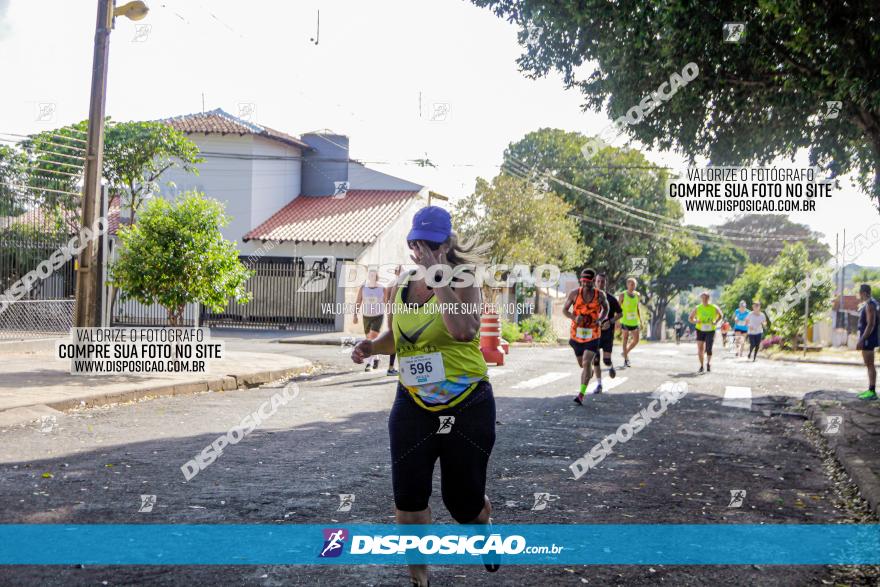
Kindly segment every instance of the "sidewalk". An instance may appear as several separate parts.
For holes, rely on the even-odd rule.
[[[820,352],[807,353],[805,358],[801,352],[796,353],[788,351],[782,352],[777,351],[771,354],[764,354],[764,357],[771,360],[818,364],[853,366],[865,366],[857,350],[849,353],[834,352],[824,355]]]
[[[207,374],[187,374],[82,376],[69,374],[69,363],[54,359],[54,344],[51,350],[41,348],[28,352],[11,353],[7,348],[0,355],[0,427],[29,421],[78,406],[94,406],[129,401],[142,398],[247,388],[290,377],[309,371],[313,363],[305,359],[274,353],[226,351],[224,359],[212,361]]]
[[[880,514],[880,401],[864,401],[857,399],[853,393],[817,391],[805,395],[804,402],[806,413],[827,441],[830,448],[858,488],[862,496],[870,505],[875,514]]]

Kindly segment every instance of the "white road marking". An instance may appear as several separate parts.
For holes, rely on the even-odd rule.
[[[723,406],[743,409],[751,409],[752,391],[750,387],[726,386],[722,403]]]
[[[652,392],[649,397],[653,399],[660,399],[663,395],[672,391],[678,391],[687,390],[687,384],[678,383],[674,381],[666,381],[660,385],[657,389]]]
[[[490,378],[497,377],[505,373],[505,371],[509,372],[509,370],[506,370],[502,367],[491,367],[487,369],[487,373]]]
[[[616,377],[615,379],[611,379],[606,376],[603,380],[603,392],[608,391],[626,382],[628,378],[624,377]],[[593,393],[597,385],[597,381],[594,378],[588,386],[588,393]]]
[[[519,383],[513,386],[513,389],[533,389],[553,382],[574,374],[574,372],[550,372],[543,375]]]

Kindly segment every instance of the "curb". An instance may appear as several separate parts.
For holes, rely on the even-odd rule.
[[[772,356],[768,356],[767,359],[775,361],[786,361],[800,363],[804,363],[826,365],[853,366],[860,367],[865,365],[862,363],[850,361],[834,360],[813,360],[798,358],[777,358]]]
[[[858,488],[862,498],[866,500],[875,515],[880,515],[880,477],[866,465],[856,451],[836,437],[832,439],[830,435],[821,433],[822,428],[826,414],[824,407],[818,400],[808,400],[806,408],[807,415],[828,443],[836,458]],[[844,422],[847,427],[852,422],[846,417],[845,411],[839,410],[844,413]]]
[[[279,339],[271,341],[281,344],[294,344],[315,345],[338,346],[340,345],[340,341],[336,341],[319,339],[305,339],[301,340],[295,339]],[[346,336],[345,334],[340,336]],[[353,336],[352,334],[347,336]]]
[[[225,375],[203,380],[174,383],[167,383],[154,386],[93,396],[83,399],[72,398],[41,404],[34,404],[16,407],[0,411],[0,416],[20,413],[21,417],[11,422],[4,422],[3,426],[34,420],[33,412],[55,410],[62,412],[79,407],[95,407],[133,401],[141,399],[194,394],[206,392],[228,391],[258,387],[263,384],[304,374],[313,369],[313,362],[307,361],[304,365],[287,369]]]

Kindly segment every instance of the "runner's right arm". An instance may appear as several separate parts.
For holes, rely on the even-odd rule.
[[[353,362],[360,364],[368,357],[379,354],[387,355],[394,354],[396,351],[392,327],[393,319],[393,304],[388,307],[389,315],[389,329],[383,332],[376,338],[371,340],[367,339],[360,341],[353,349],[351,355]],[[398,286],[396,284],[392,289],[390,296],[390,300],[395,300]],[[360,291],[358,297],[360,301]]]
[[[580,318],[579,316],[575,316],[570,310],[575,301],[575,297],[577,294],[577,290],[574,290],[568,294],[565,304],[563,308],[563,315],[573,321],[577,323]]]
[[[355,307],[353,317],[353,323],[356,324],[358,323],[358,313],[360,312],[363,299],[363,285],[358,290],[355,303]]]

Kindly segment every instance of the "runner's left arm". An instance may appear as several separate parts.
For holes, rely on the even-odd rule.
[[[602,306],[602,311],[600,314],[598,321],[600,323],[604,321],[606,317],[608,317],[610,309],[609,303],[605,294],[605,293],[600,290],[596,290],[600,293],[600,302]]]

